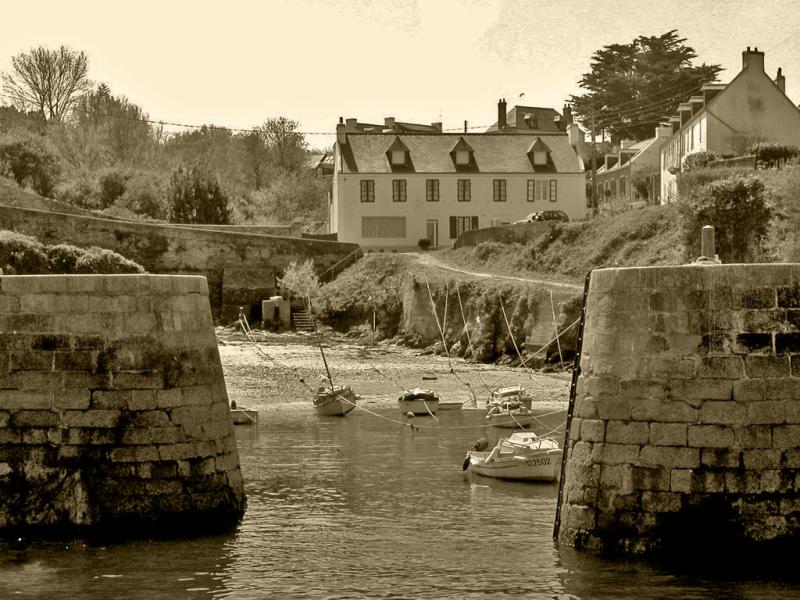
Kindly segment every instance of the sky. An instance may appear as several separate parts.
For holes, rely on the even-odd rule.
[[[12,56],[38,45],[57,47],[64,44],[88,54],[91,78],[142,107],[152,120],[249,128],[280,115],[297,120],[313,147],[330,146],[339,116],[380,124],[386,116],[423,124],[442,120],[445,129],[488,126],[496,120],[498,98],[506,97],[510,109],[515,104],[561,109],[569,95],[581,93],[576,81],[588,70],[592,53],[610,43],[628,43],[640,35],[660,35],[674,28],[698,54],[697,62],[722,64],[721,82],[730,81],[741,69],[741,52],[749,45],[765,52],[765,68],[771,76],[782,66],[789,98],[800,104],[800,0],[391,0],[214,0],[138,0],[124,3],[105,0],[31,0],[9,3],[0,10],[0,71],[9,70]]]

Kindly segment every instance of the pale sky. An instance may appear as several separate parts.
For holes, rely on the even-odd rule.
[[[361,121],[382,123],[385,116],[416,122],[443,121],[446,130],[494,123],[498,98],[505,97],[510,108],[515,104],[560,108],[570,93],[580,93],[576,80],[588,70],[591,53],[609,43],[628,43],[639,35],[658,35],[675,28],[699,54],[696,62],[719,63],[726,69],[720,76],[725,83],[740,71],[742,50],[749,45],[764,51],[767,72],[772,76],[782,66],[790,99],[800,104],[800,0],[592,0],[299,0],[157,1],[63,0],[12,2],[5,0],[0,11],[0,71],[9,69],[11,56],[37,45],[56,47],[63,44],[88,53],[92,80],[109,84],[113,94],[126,96],[156,120],[247,128],[276,115],[298,120],[304,132],[330,132],[308,138],[313,146],[331,145],[338,117],[356,117]]]

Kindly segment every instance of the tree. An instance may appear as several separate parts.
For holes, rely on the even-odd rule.
[[[228,197],[221,188],[216,177],[195,167],[188,168],[180,167],[172,174],[167,191],[167,198],[169,206],[169,221],[177,223],[218,224],[227,224],[229,220]]]
[[[38,193],[44,196],[49,196],[53,190],[60,170],[57,156],[46,139],[25,129],[16,129],[4,135],[0,135],[0,173],[5,172],[21,186],[29,185]]]
[[[267,221],[271,223],[288,223],[296,219],[307,221],[323,219],[327,216],[327,195],[330,184],[325,180],[317,177],[309,170],[295,172],[283,171],[277,172],[266,188],[258,192],[254,192],[250,195],[253,215],[256,220]]]
[[[300,127],[298,122],[284,117],[279,117],[266,120],[258,129],[259,133],[266,147],[270,164],[273,170],[295,172],[301,170],[305,165],[305,158],[307,145],[302,134],[296,130]]]
[[[309,259],[299,265],[296,261],[291,261],[289,265],[286,269],[283,277],[278,279],[279,286],[292,296],[302,298],[308,301],[320,295],[320,284],[319,279],[314,269],[314,263],[312,259]]]
[[[687,39],[679,37],[676,29],[659,36],[639,36],[628,44],[613,44],[605,46],[592,55],[589,73],[584,73],[578,84],[588,92],[570,98],[576,115],[585,126],[590,126],[593,112],[596,129],[608,131],[614,141],[629,138],[640,140],[652,137],[655,128],[664,116],[674,112],[679,104],[698,91],[704,83],[715,81],[721,69],[720,65],[708,65],[692,66],[691,61],[697,57],[692,48],[683,44]]]
[[[78,98],[90,89],[90,83],[88,77],[88,57],[82,52],[77,52],[64,46],[53,50],[40,46],[12,57],[12,70],[2,75],[3,89],[17,108],[23,111],[39,111],[50,121],[61,121]]]

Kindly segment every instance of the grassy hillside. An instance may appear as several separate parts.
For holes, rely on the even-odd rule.
[[[589,222],[554,224],[550,230],[524,243],[504,244],[487,240],[476,246],[438,252],[437,257],[449,264],[502,274],[539,276],[554,279],[581,279],[591,268],[680,264],[685,262],[677,209],[674,205],[626,212],[618,215],[599,217]]]

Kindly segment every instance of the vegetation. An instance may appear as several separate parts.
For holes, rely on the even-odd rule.
[[[5,230],[0,230],[0,266],[5,274],[97,274],[144,273],[143,267],[115,252],[95,247],[85,249],[65,244],[46,246],[32,237]]]
[[[680,103],[706,83],[716,80],[721,65],[691,65],[696,56],[692,48],[684,44],[686,38],[680,38],[675,29],[658,36],[640,36],[626,44],[615,43],[603,47],[592,55],[590,71],[584,74],[578,83],[586,92],[581,95],[571,97],[576,116],[588,127],[594,114],[596,129],[608,131],[614,141],[630,138],[639,140],[649,138],[664,115],[674,111]]]
[[[292,296],[309,300],[309,301],[320,296],[320,284],[319,279],[314,269],[314,262],[310,258],[299,265],[296,260],[291,262],[284,272],[284,276],[278,279],[279,286]]]
[[[194,167],[186,169],[179,167],[172,175],[167,191],[169,217],[171,222],[180,223],[215,224],[227,224],[229,220],[228,198],[221,188],[216,178],[211,174]]]
[[[0,134],[0,175],[8,175],[20,186],[28,185],[38,193],[47,196],[52,192],[57,177],[60,171],[57,156],[45,138],[35,133],[22,129],[16,129],[4,134]]]
[[[776,142],[761,142],[752,145],[748,150],[748,154],[752,154],[756,156],[758,166],[762,168],[772,168],[783,164],[787,161],[797,158],[800,154],[800,150],[797,146]]]

